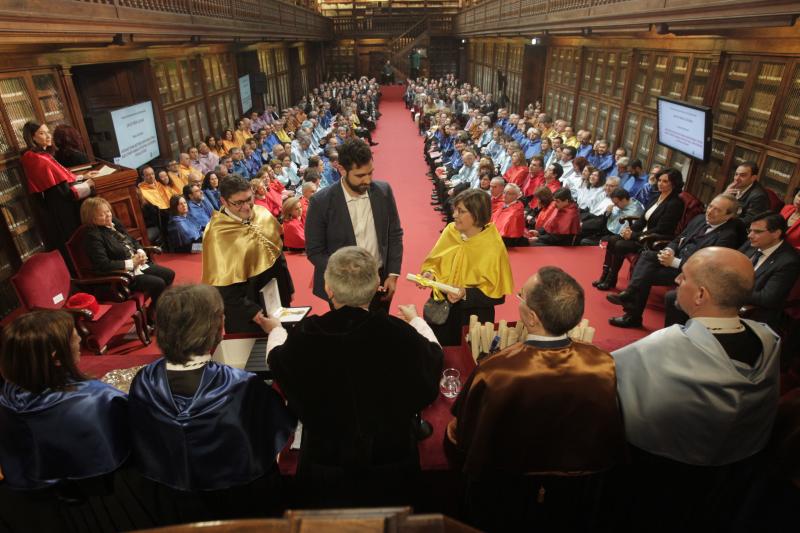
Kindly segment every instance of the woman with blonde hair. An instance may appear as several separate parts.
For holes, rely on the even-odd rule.
[[[290,197],[284,201],[282,210],[283,218],[283,222],[284,246],[290,250],[305,250],[305,232],[303,216],[303,206],[299,197]]]
[[[168,268],[151,262],[139,243],[130,236],[120,221],[114,217],[109,202],[102,197],[91,197],[84,201],[80,210],[82,224],[89,226],[84,236],[85,252],[92,266],[92,270],[98,274],[109,274],[123,270],[133,277],[129,287],[132,291],[141,291],[151,298],[151,303],[148,309],[148,318],[152,323],[156,303],[160,295],[174,280],[175,272]]]

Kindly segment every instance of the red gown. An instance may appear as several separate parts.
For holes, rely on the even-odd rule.
[[[283,239],[285,247],[292,249],[305,249],[304,223],[300,218],[296,218],[283,223],[283,229],[284,235]]]
[[[540,211],[536,218],[534,226],[536,228],[542,228],[547,220],[552,216],[556,209],[554,201],[552,202]]]
[[[491,196],[491,205],[492,213],[494,213],[504,205],[504,201],[503,196],[501,193],[498,197]]]
[[[301,219],[303,226],[305,223],[307,214],[309,206],[309,200],[304,196],[300,198],[300,203],[302,206],[302,214]]]
[[[527,166],[524,165],[510,166],[503,177],[507,183],[513,183],[521,187],[527,180],[529,174]]]
[[[527,180],[525,182],[522,186],[522,190],[523,196],[532,197],[534,193],[540,186],[544,184],[544,175],[543,171],[539,171],[534,175],[528,174]]]
[[[507,206],[502,205],[492,214],[492,220],[497,228],[502,237],[513,238],[518,238],[523,236],[525,231],[524,208],[521,202],[516,201]]]
[[[548,234],[559,235],[577,235],[580,231],[580,215],[578,207],[576,203],[572,202],[562,209],[555,209],[552,215],[544,223],[543,228]],[[554,201],[551,205],[555,205]]]

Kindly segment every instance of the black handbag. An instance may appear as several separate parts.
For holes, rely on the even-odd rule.
[[[450,312],[451,304],[446,298],[442,300],[435,300],[432,295],[423,306],[423,317],[426,322],[436,325],[442,325],[446,322]]]

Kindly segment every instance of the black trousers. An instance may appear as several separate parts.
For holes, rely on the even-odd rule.
[[[649,295],[652,286],[671,286],[680,272],[679,269],[663,266],[659,263],[656,252],[648,250],[641,253],[635,267],[627,289],[635,291],[633,299],[626,302],[624,308],[629,315],[641,317],[644,311]]]
[[[630,240],[626,240],[617,235],[609,237],[604,262],[604,267],[609,267],[609,275],[616,281],[618,273],[624,261],[626,255],[633,253],[638,253],[642,250],[642,246],[638,241]]]
[[[175,276],[175,272],[166,267],[151,263],[148,268],[140,275],[134,277],[133,281],[130,286],[131,290],[143,292],[149,296],[151,300],[151,309],[155,309],[155,305],[162,292],[173,283]]]

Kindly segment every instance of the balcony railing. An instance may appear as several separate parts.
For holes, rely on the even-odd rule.
[[[329,19],[307,8],[276,0],[48,0],[48,10],[42,12],[40,3],[11,0],[0,0],[0,31],[6,33],[41,32],[44,18],[49,33],[79,33],[85,35],[115,33],[127,33],[147,35],[217,37],[255,39],[301,38],[305,40],[331,39],[332,23]]]
[[[411,17],[399,15],[381,15],[369,17],[335,17],[331,19],[333,24],[333,33],[338,38],[387,37],[400,35],[419,22],[422,17]],[[446,35],[452,33],[452,17],[448,15],[434,15],[427,16],[429,23],[429,31],[434,35]]]
[[[454,18],[454,32],[459,36],[482,35],[515,35],[546,31],[559,32],[579,31],[584,28],[628,28],[655,23],[662,23],[688,29],[706,26],[712,27],[724,27],[726,22],[734,24],[750,21],[772,22],[776,24],[791,24],[792,17],[797,13],[797,4],[788,0],[760,0],[744,2],[740,0],[718,0],[711,2],[707,0],[485,0],[478,4],[464,9]]]

